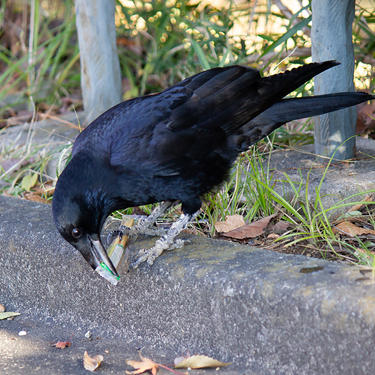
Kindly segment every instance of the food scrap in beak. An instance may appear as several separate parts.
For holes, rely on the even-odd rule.
[[[100,262],[95,270],[101,276],[116,286],[120,279],[120,277],[117,272],[117,269],[123,258],[125,253],[125,248],[128,241],[128,236],[120,233],[114,240],[108,248],[105,254],[101,254],[101,252],[95,246],[96,250],[100,253]],[[121,224],[121,226],[131,227],[134,223],[134,219],[123,217]],[[101,248],[105,251],[102,245]]]

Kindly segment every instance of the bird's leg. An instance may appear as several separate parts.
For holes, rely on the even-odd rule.
[[[145,218],[140,220],[136,225],[132,227],[120,226],[118,230],[111,231],[107,237],[107,244],[111,243],[114,238],[118,235],[127,235],[132,236],[141,234],[153,236],[161,236],[165,235],[166,231],[161,228],[152,228],[157,219],[163,215],[168,208],[172,206],[174,202],[168,201],[163,201],[152,211],[150,215]]]
[[[147,218],[142,219],[130,230],[134,230],[134,233],[139,233],[149,235],[161,235],[165,234],[165,230],[152,229],[152,227],[159,217],[161,217],[166,211],[169,208],[174,204],[170,201],[163,201],[155,208]]]
[[[148,264],[152,265],[156,258],[162,254],[166,250],[172,250],[176,248],[180,248],[184,246],[184,241],[179,239],[175,241],[175,239],[182,230],[186,228],[187,224],[194,219],[198,215],[199,211],[195,212],[197,213],[191,214],[182,214],[179,218],[171,227],[165,235],[158,240],[152,248],[139,250],[135,257],[135,261],[131,264],[129,268],[137,268],[139,265],[147,260]]]

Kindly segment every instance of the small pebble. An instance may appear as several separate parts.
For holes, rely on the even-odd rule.
[[[89,331],[87,331],[85,335],[86,338],[89,339],[91,338],[91,332]]]
[[[5,312],[5,307],[4,306],[0,304],[0,313],[3,312]]]
[[[25,331],[21,331],[17,334],[20,336],[23,336],[27,335],[27,332]]]

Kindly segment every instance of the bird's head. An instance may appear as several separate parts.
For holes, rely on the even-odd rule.
[[[53,198],[52,207],[53,215],[55,224],[62,237],[77,249],[91,266],[94,270],[103,262],[112,272],[116,277],[118,275],[116,270],[108,256],[100,238],[100,233],[106,218],[113,211],[112,207],[112,202],[105,190],[98,185],[84,183],[85,179],[75,173],[73,159],[63,172],[57,182]]]

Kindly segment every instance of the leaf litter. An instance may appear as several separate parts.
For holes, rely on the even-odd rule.
[[[20,313],[14,312],[1,312],[0,315],[0,320],[12,318],[16,316],[20,315]]]
[[[83,364],[85,369],[91,372],[95,371],[100,365],[104,358],[102,355],[97,355],[93,357],[91,357],[89,356],[87,351],[85,351],[83,359]]]
[[[228,232],[223,234],[224,236],[240,240],[248,238],[254,238],[262,235],[265,231],[268,225],[272,219],[280,214],[276,213],[271,215],[270,215],[261,219]]]
[[[232,363],[225,363],[204,355],[195,355],[191,356],[189,354],[186,356],[182,356],[175,358],[174,363],[174,369],[191,369],[212,368],[216,368],[230,365]],[[142,356],[140,352],[139,353],[141,361],[126,360],[126,363],[136,369],[135,371],[126,371],[127,374],[141,374],[147,371],[151,371],[152,375],[155,375],[160,367],[170,371],[177,374],[189,374],[187,373],[182,373],[174,370],[166,366],[155,362],[151,359]]]
[[[183,359],[176,364],[174,368],[182,369],[186,369],[190,368],[190,369],[213,368],[222,367],[227,366],[233,364],[231,363],[225,363],[212,358],[205,355],[194,355]]]
[[[229,232],[246,225],[246,224],[242,215],[229,215],[225,217],[226,221],[220,221],[215,223],[215,228],[217,232],[221,233],[225,233]]]
[[[74,334],[75,333],[73,333],[70,338],[70,339],[64,342],[63,341],[59,341],[55,343],[52,344],[52,346],[53,346],[60,349],[64,349],[65,347],[69,347],[72,343],[70,341],[72,338]]]
[[[140,352],[139,353],[141,360],[142,361],[126,360],[126,363],[136,369],[136,371],[126,371],[127,374],[139,374],[143,373],[147,371],[151,371],[152,375],[154,375],[157,373],[159,366],[160,365],[156,363],[150,359],[142,356]]]

